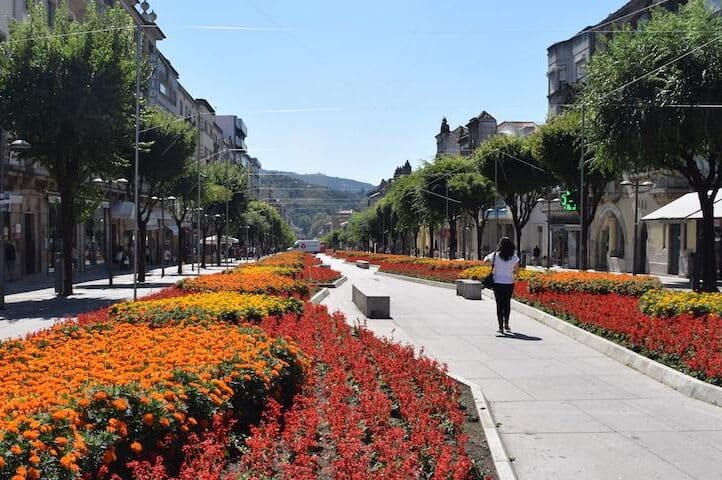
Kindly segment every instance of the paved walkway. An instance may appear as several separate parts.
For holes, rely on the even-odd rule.
[[[133,299],[133,276],[131,272],[114,276],[114,285],[109,287],[107,277],[76,283],[70,297],[57,297],[50,280],[38,279],[37,289],[31,290],[26,284],[20,293],[13,293],[6,295],[6,310],[0,310],[0,339],[20,337],[28,333],[49,327],[60,319],[75,316],[79,313],[91,311],[121,300]],[[146,275],[146,283],[138,285],[138,297],[149,295],[173,284],[181,279],[197,275],[188,264],[184,266],[184,275],[178,276],[176,265],[165,269],[166,276],[161,278],[161,268],[150,270]],[[226,266],[218,267],[210,266],[201,270],[201,274],[215,273],[224,270]],[[237,262],[230,265],[235,266]]]
[[[456,296],[454,290],[418,284],[377,275],[335,259],[326,259],[335,269],[341,271],[350,279],[322,302],[332,310],[343,310],[350,322],[363,321],[375,332],[424,349],[424,353],[448,364],[451,371],[479,385],[489,402],[502,439],[520,479],[588,480],[631,479],[722,479],[722,409],[689,398],[517,312],[512,313],[510,324],[516,335],[503,338],[497,334],[494,301],[486,296],[483,301],[469,301]],[[375,286],[390,294],[392,320],[366,320],[351,301],[351,284]]]

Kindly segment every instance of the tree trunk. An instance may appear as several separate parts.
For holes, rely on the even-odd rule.
[[[448,220],[449,224],[449,259],[457,259],[457,228],[456,230],[457,223],[456,218],[451,218]]]
[[[217,266],[221,266],[221,229],[220,229],[218,224],[216,224],[215,227],[217,233],[216,236],[217,240],[216,259]]]
[[[178,230],[178,246],[176,254],[178,260],[177,271],[178,275],[183,275],[183,230],[181,226],[183,222],[176,222]]]
[[[429,241],[430,243],[429,248],[429,252],[427,256],[432,259],[434,255],[434,238],[433,236],[434,230],[433,226],[429,225]]]
[[[69,296],[73,294],[73,260],[72,256],[76,221],[76,213],[74,208],[75,192],[69,188],[61,188],[59,184],[59,190],[61,201],[60,209],[61,211],[61,223],[60,227],[61,231],[63,263],[64,274],[62,279],[63,285],[63,289],[62,296]]]
[[[138,283],[144,283],[146,275],[146,257],[145,253],[146,249],[147,219],[145,221],[141,218],[138,223],[138,237],[136,240],[138,243],[137,253],[138,257],[137,261],[138,267]]]
[[[715,244],[714,217],[714,201],[715,195],[710,196],[707,191],[698,190],[698,195],[703,216],[702,223],[702,242],[701,261],[696,262],[697,265],[702,265],[702,274],[701,278],[702,282],[701,290],[705,292],[717,292],[717,276]]]
[[[523,229],[518,226],[517,222],[514,222],[515,228],[516,244],[516,248],[517,254],[521,259],[521,248],[522,230]]]
[[[414,256],[417,257],[419,256],[419,247],[418,249],[419,243],[419,229],[415,227],[414,232]]]
[[[206,239],[208,231],[208,227],[206,226],[207,227],[201,229],[201,232],[203,237],[201,243],[201,253],[200,268],[206,269]]]
[[[482,260],[482,251],[481,253],[482,242],[483,228],[480,224],[480,222],[477,215],[475,215],[474,220],[477,237],[476,245],[477,255],[477,260]]]

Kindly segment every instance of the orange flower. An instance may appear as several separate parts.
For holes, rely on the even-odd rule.
[[[55,444],[62,447],[63,446],[67,445],[68,441],[69,440],[65,437],[59,436],[54,439]]]
[[[113,448],[106,450],[107,451],[103,454],[102,461],[104,465],[108,465],[116,461],[118,459]]]
[[[131,451],[132,451],[137,454],[141,453],[143,451],[143,447],[142,446],[139,442],[135,441],[131,443],[130,446]]]
[[[31,455],[28,461],[29,461],[29,463],[36,466],[40,464],[41,458],[36,454],[32,454],[34,455]]]
[[[108,397],[107,393],[106,393],[102,391],[97,391],[99,392],[95,392],[92,397],[94,401],[102,401],[107,399]]]
[[[31,469],[28,469],[27,476],[28,480],[39,480],[41,477],[41,471],[37,469],[33,468],[29,468]]]
[[[129,405],[126,399],[122,398],[118,398],[114,400],[113,400],[112,404],[113,408],[120,411],[124,411],[128,409]]]
[[[10,449],[11,453],[15,455],[20,455],[22,452],[22,448],[18,445],[13,445]]]
[[[170,427],[170,422],[167,418],[163,417],[162,417],[159,422],[159,425],[160,423],[161,427],[166,428]]]
[[[153,425],[154,421],[154,415],[151,413],[147,413],[143,415],[143,419],[142,420],[144,425],[149,426],[149,427]]]
[[[40,436],[40,432],[35,430],[28,430],[24,432],[23,433],[23,437],[28,440],[35,440],[39,438]]]

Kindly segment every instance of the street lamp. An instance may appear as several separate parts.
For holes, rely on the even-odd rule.
[[[638,178],[633,181],[625,180],[619,183],[622,186],[631,186],[634,190],[635,207],[634,214],[634,220],[633,245],[632,274],[636,275],[639,269],[637,260],[638,242],[638,195],[640,187],[649,188],[651,189],[654,185],[654,183],[648,180],[640,183]]]
[[[108,204],[106,216],[105,235],[106,251],[105,255],[108,272],[108,285],[113,286],[113,266],[112,233],[111,194],[111,188],[113,184],[117,184],[120,187],[126,186],[129,182],[128,180],[122,177],[114,180],[105,180],[101,177],[97,177],[92,180],[92,182],[97,185],[103,185],[107,186],[107,198]]]
[[[177,198],[173,196],[163,197],[152,196],[151,199],[152,200],[161,202],[161,260],[162,272],[161,277],[164,277],[165,273],[165,264],[166,260],[165,253],[166,246],[165,237],[165,228],[164,213],[165,209],[164,206],[166,201],[170,202],[174,202]]]
[[[553,203],[560,202],[560,198],[556,198],[550,199],[541,198],[536,202],[541,203],[547,203],[547,250],[547,270],[551,265],[551,233],[550,220],[551,204]]]
[[[7,134],[3,129],[0,133],[0,197],[3,202],[7,202],[8,208],[8,212],[10,212],[9,194],[5,192],[5,171],[6,151],[17,152],[30,150],[31,146],[26,140],[16,140],[7,144]],[[0,210],[0,309],[5,309],[5,254],[4,231],[5,227],[4,222],[4,211]]]
[[[245,227],[245,245],[246,261],[250,260],[249,259],[249,254],[250,250],[249,249],[249,231],[251,227],[248,223]]]

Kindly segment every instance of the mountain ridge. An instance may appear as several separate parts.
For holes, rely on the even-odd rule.
[[[353,179],[331,176],[321,173],[305,173],[301,174],[294,172],[275,170],[262,170],[261,174],[281,175],[300,180],[308,184],[316,185],[343,192],[366,193],[372,190],[375,186],[371,184]]]

